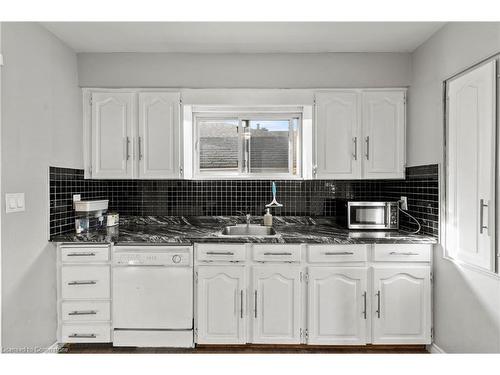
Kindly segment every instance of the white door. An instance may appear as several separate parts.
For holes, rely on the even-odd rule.
[[[133,124],[135,124],[135,93],[100,92],[92,93],[91,115],[92,117],[91,135],[92,161],[92,178],[133,178],[133,165],[134,161],[133,152]]]
[[[309,276],[308,289],[308,344],[345,345],[364,345],[366,341],[367,320],[369,316],[367,308],[368,301],[367,288],[367,269],[355,267],[310,267],[308,272]]]
[[[316,172],[315,177],[321,179],[357,179],[361,177],[361,160],[359,99],[359,94],[355,92],[323,92],[315,94],[316,100]]]
[[[241,266],[199,266],[197,272],[197,336],[197,344],[246,344],[246,299],[245,268]]]
[[[180,178],[179,158],[180,150],[179,126],[180,120],[179,114],[180,102],[180,94],[170,92],[145,92],[139,94],[139,119],[138,144],[139,178]]]
[[[496,73],[495,60],[455,79],[448,83],[448,116],[447,159],[448,163],[447,190],[448,223],[446,239],[447,251],[453,256],[464,261],[492,271],[494,270],[495,227],[494,193],[495,189],[495,148],[496,136],[495,131],[496,117]]]
[[[372,312],[373,344],[431,344],[431,302],[430,269],[429,265],[420,267],[399,268],[379,267],[374,268],[373,279]]]
[[[404,178],[405,174],[405,163],[406,157],[405,136],[406,118],[405,107],[405,91],[363,91],[363,152],[364,166],[363,177],[369,179]]]
[[[253,343],[294,344],[300,344],[301,279],[301,269],[299,266],[285,265],[270,265],[268,266],[259,266],[253,267],[253,293],[252,297],[253,305]]]

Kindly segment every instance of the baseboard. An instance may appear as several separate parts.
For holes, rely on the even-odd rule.
[[[55,354],[59,352],[60,346],[58,342],[55,342],[47,348],[45,350],[43,353],[46,354]]]
[[[432,354],[445,354],[446,352],[434,343],[431,343],[433,344],[427,346],[427,350]]]

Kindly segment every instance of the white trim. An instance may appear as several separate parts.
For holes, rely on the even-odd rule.
[[[55,342],[47,348],[45,350],[43,353],[44,354],[56,354],[59,350],[61,346],[58,342]]]
[[[426,349],[430,352],[428,353],[435,354],[446,354],[446,352],[441,348],[434,343],[431,344],[426,346]]]
[[[2,135],[2,109],[1,105],[2,101],[2,74],[4,62],[3,58],[1,40],[2,42],[2,22],[0,22],[0,67],[0,187],[2,180],[2,170],[1,166],[2,162],[1,157],[2,151],[1,147],[2,141],[1,133]],[[0,212],[0,352],[2,348],[2,325],[3,321],[2,312],[3,308],[2,307],[2,281],[1,283],[2,277],[2,271],[1,273],[2,265],[2,245],[1,247],[2,240],[1,227],[2,229],[1,222],[2,222],[1,217],[4,212]],[[2,206],[0,203],[0,211]]]

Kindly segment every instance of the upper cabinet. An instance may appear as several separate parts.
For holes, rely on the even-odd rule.
[[[405,138],[406,117],[405,104],[406,90],[402,89],[386,90],[351,90],[322,92],[316,93],[315,160],[314,177],[320,179],[391,179],[404,178],[406,157]]]
[[[89,91],[84,93],[85,99],[89,105],[85,111],[86,115],[84,119],[85,137],[85,174],[87,178],[105,179],[160,178],[166,179],[173,178],[180,178],[182,173],[180,162],[180,94],[176,92],[157,92]]]

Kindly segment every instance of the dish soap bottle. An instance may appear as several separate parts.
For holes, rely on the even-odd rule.
[[[264,226],[272,226],[273,217],[271,213],[269,207],[268,209],[267,207],[266,212],[263,217],[263,222]]]

